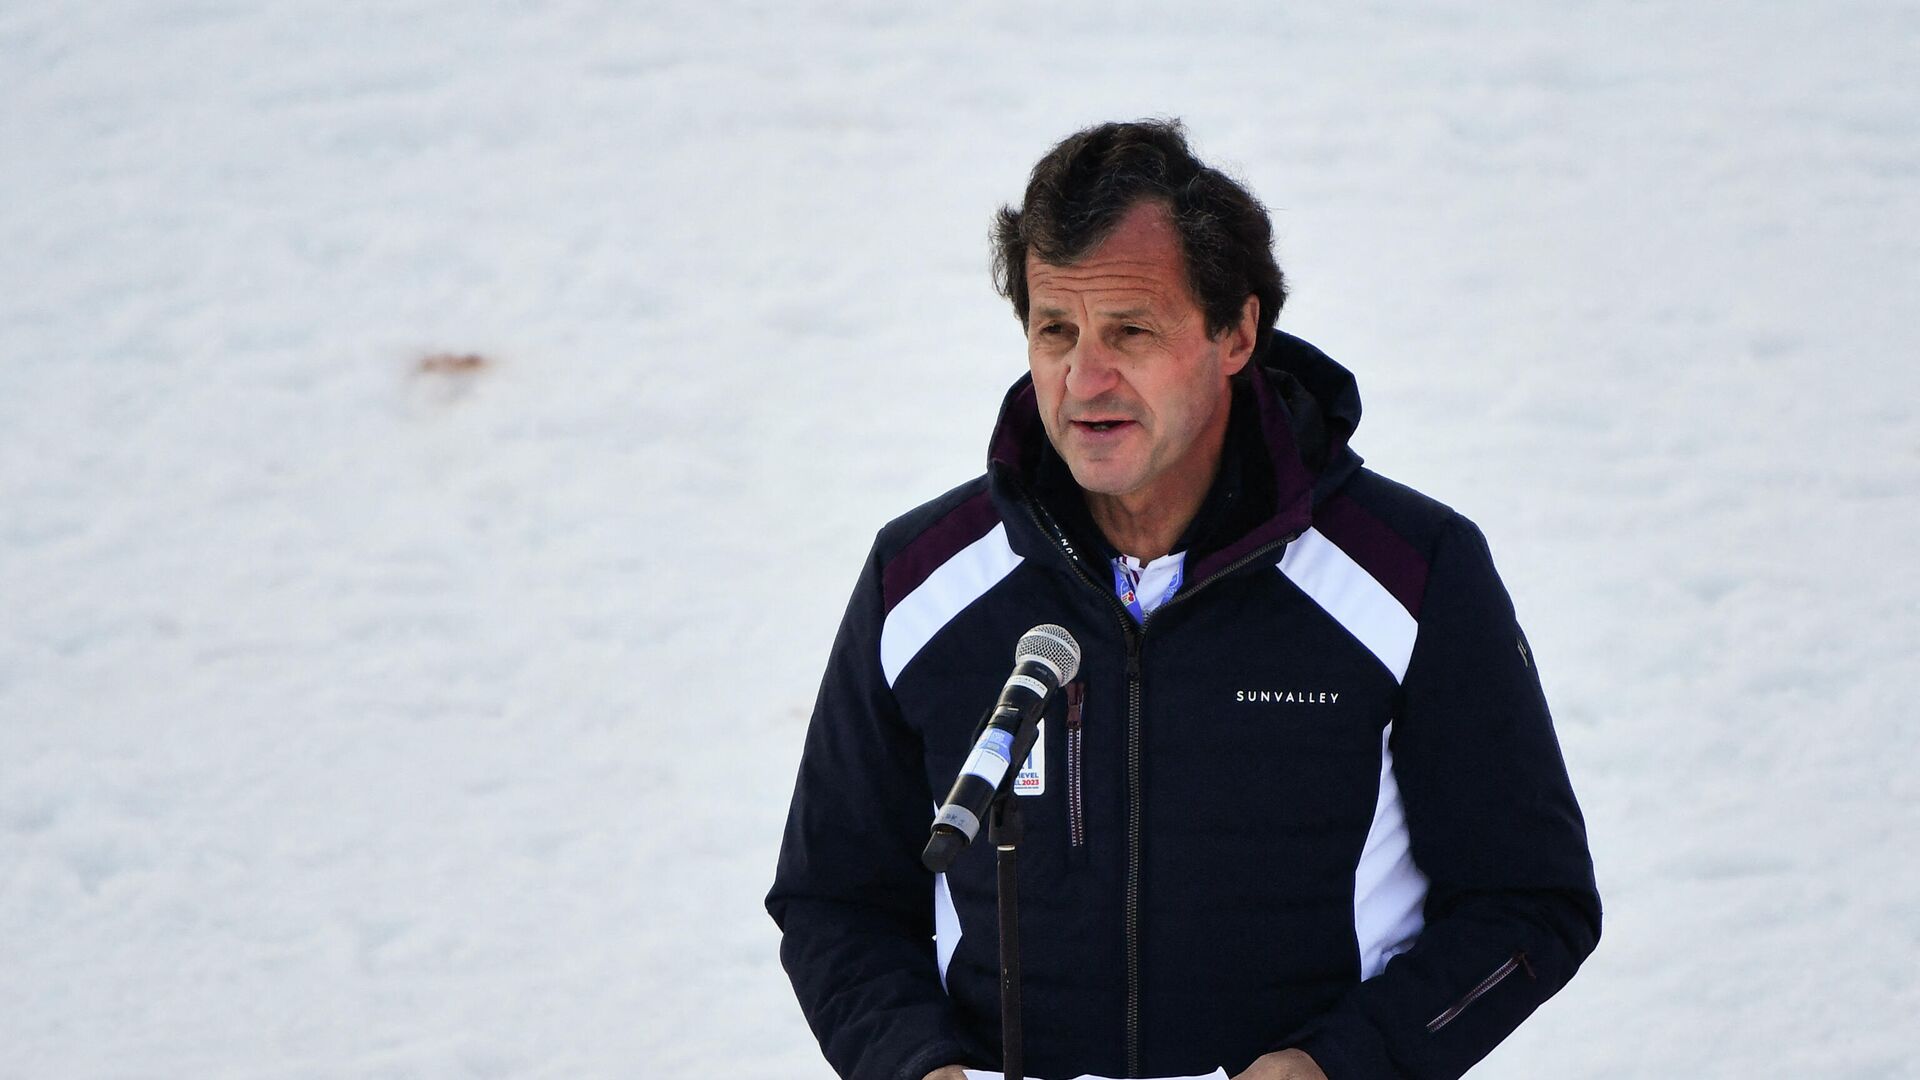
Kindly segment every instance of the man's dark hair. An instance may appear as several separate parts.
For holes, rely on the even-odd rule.
[[[1071,265],[1104,241],[1130,209],[1144,201],[1166,205],[1183,246],[1190,288],[1204,313],[1210,337],[1237,325],[1246,295],[1258,296],[1257,345],[1264,346],[1287,295],[1284,278],[1272,253],[1272,228],[1265,208],[1245,187],[1194,157],[1178,119],[1099,124],[1075,133],[1054,146],[1034,167],[1020,209],[1005,205],[995,216],[992,231],[994,281],[1025,327],[1030,309],[1025,267],[1029,251],[1050,265]]]

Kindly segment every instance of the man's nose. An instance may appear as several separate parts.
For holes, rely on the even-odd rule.
[[[1107,343],[1100,341],[1096,335],[1083,334],[1068,357],[1066,388],[1069,397],[1083,400],[1095,398],[1111,389],[1118,381],[1115,354]]]

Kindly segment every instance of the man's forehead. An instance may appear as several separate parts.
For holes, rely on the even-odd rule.
[[[1082,258],[1066,266],[1045,261],[1030,251],[1027,256],[1026,273],[1033,310],[1044,314],[1058,309],[1058,304],[1049,303],[1046,293],[1058,294],[1059,298],[1114,304],[1157,305],[1192,301],[1181,242],[1165,207],[1155,203],[1142,203],[1129,210],[1106,238]]]

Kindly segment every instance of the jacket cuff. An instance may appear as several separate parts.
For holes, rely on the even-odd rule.
[[[927,1047],[908,1058],[895,1073],[892,1080],[922,1080],[929,1073],[936,1069],[955,1064],[964,1064],[966,1057],[965,1051],[957,1043],[943,1040]]]
[[[1288,1044],[1309,1054],[1329,1080],[1380,1080],[1404,1075],[1388,1054],[1383,1039],[1363,1020],[1347,1017],[1322,1021]]]

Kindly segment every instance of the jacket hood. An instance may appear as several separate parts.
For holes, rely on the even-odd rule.
[[[1251,433],[1230,429],[1229,440],[1256,439],[1272,480],[1271,501],[1262,503],[1270,512],[1232,541],[1200,558],[1188,575],[1196,581],[1268,543],[1296,536],[1312,522],[1313,506],[1340,487],[1362,461],[1347,445],[1360,420],[1361,402],[1353,374],[1306,340],[1276,330],[1242,374],[1235,378],[1236,428],[1240,425],[1244,399],[1250,399]],[[999,484],[1010,484],[1024,496],[1030,496],[1043,459],[1052,452],[1039,416],[1031,374],[1023,375],[1007,392],[990,445],[988,475]]]
[[[1270,380],[1285,384],[1291,379],[1311,399],[1293,412],[1316,411],[1325,431],[1321,460],[1343,480],[1358,463],[1358,455],[1353,455],[1353,463],[1343,465],[1342,458],[1352,453],[1346,448],[1360,421],[1362,406],[1356,380],[1350,371],[1303,338],[1275,330],[1258,360],[1260,369]]]

